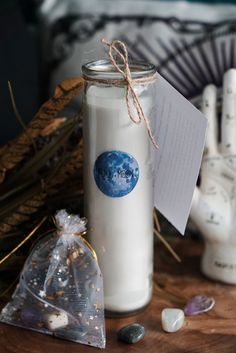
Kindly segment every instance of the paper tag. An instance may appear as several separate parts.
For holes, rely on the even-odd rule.
[[[205,141],[207,122],[207,118],[176,90],[162,77],[158,75],[157,83],[156,104],[156,117],[155,138],[160,148],[155,152],[155,189],[154,198],[155,206],[183,235],[185,230],[190,211],[192,198],[200,168]]]

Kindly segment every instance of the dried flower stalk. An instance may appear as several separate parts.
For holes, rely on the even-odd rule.
[[[82,78],[76,78],[68,80],[62,82],[56,89],[53,97],[46,102],[40,109],[28,126],[26,130],[22,132],[22,134],[14,140],[8,143],[5,147],[0,149],[0,183],[2,183],[5,179],[7,171],[13,168],[24,159],[26,152],[28,152],[33,141],[37,138],[46,127],[49,124],[58,116],[58,112],[62,110],[77,93],[81,91],[84,83]]]

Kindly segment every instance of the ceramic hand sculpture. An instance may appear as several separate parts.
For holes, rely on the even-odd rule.
[[[221,131],[221,143],[218,145],[218,130],[216,105],[217,103],[217,91],[215,85],[210,85],[206,87],[203,93],[202,111],[208,119],[209,124],[206,142],[206,147],[201,169],[201,182],[200,187],[197,187],[194,194],[191,212],[191,217],[203,235],[205,242],[205,247],[202,259],[201,267],[204,274],[213,279],[227,283],[236,284],[236,69],[231,69],[224,74]]]

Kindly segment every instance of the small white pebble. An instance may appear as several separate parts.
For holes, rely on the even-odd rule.
[[[62,328],[68,325],[68,317],[66,313],[62,312],[56,312],[49,314],[45,315],[45,323],[47,327],[50,331],[54,331],[57,329]]]
[[[161,318],[162,322],[162,327],[164,331],[169,332],[175,332],[177,331],[183,326],[185,317],[183,310],[179,309],[171,308],[166,308],[162,310]]]

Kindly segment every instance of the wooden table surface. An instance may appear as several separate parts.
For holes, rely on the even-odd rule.
[[[195,241],[181,238],[174,242],[174,247],[183,260],[180,264],[166,254],[165,250],[161,246],[155,253],[155,271],[154,280],[158,284],[154,292],[153,299],[149,307],[142,313],[132,317],[120,319],[106,319],[107,339],[107,346],[105,351],[109,353],[137,352],[154,353],[236,353],[236,286],[225,285],[213,282],[203,277],[200,272],[200,256],[202,249],[202,243]],[[98,349],[62,340],[0,323],[0,353],[86,353],[98,351]],[[175,307],[182,308],[187,299],[198,294],[204,294],[215,297],[216,305],[210,312],[192,317],[187,317],[184,327],[176,333],[166,333],[162,331],[160,320],[161,310],[165,307]],[[146,337],[135,345],[130,345],[117,341],[117,331],[123,326],[133,322],[138,322],[144,325],[146,329]]]

